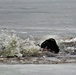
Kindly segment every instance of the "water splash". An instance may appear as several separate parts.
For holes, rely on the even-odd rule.
[[[12,30],[4,29],[0,31],[0,35],[1,33],[0,38],[0,52],[3,51],[4,51],[6,52],[2,54],[5,56],[9,56],[7,55],[11,56],[10,55],[14,56],[15,55],[19,57],[23,56],[22,55],[22,50],[24,53],[31,52],[29,53],[37,52],[41,49],[40,48],[38,45],[39,43],[39,45],[45,40],[49,38],[54,38],[58,44],[59,48],[60,48],[60,52],[65,52],[67,55],[67,53],[70,54],[76,54],[76,37],[68,37],[57,35],[48,35],[37,37],[30,35],[28,36],[24,39],[23,39],[18,36],[17,35],[15,30]],[[1,52],[0,54],[1,56]]]
[[[36,46],[36,43],[33,37],[33,36],[30,35],[27,39],[26,37],[25,40],[24,40],[19,37],[14,33],[12,32],[13,30],[12,31],[6,30],[1,30],[0,41],[0,51],[4,51],[6,52],[2,54],[5,56],[10,56],[10,55],[14,56],[15,55],[19,57],[20,55],[21,57],[21,51],[25,50],[26,51],[31,51],[37,49],[35,50],[39,50],[39,48],[40,47]]]

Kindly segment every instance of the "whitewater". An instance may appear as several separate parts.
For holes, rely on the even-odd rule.
[[[10,30],[10,29],[1,29],[0,32],[1,35],[0,35],[0,51],[2,51],[3,50],[3,46],[5,48],[4,50],[8,50],[9,48],[7,48],[11,46],[12,48],[9,49],[11,49],[18,52],[21,51],[21,49],[26,51],[26,50],[31,50],[32,51],[32,49],[37,49],[37,50],[40,50],[40,46],[38,46],[38,44],[41,45],[42,42],[45,41],[46,39],[53,38],[56,40],[57,44],[58,44],[59,48],[60,49],[60,52],[63,52],[63,55],[65,53],[65,54],[71,54],[71,55],[75,55],[76,54],[76,36],[71,36],[71,35],[60,35],[59,33],[57,36],[56,34],[47,34],[42,31],[42,32],[41,31],[38,32],[36,29],[35,31],[32,31],[32,34],[31,34],[31,31],[28,32],[26,32],[22,30],[22,31],[19,30],[18,32],[17,30]],[[11,43],[13,43],[15,45],[15,48],[14,48],[14,46],[11,45]],[[12,42],[15,41],[16,43]],[[44,33],[43,36],[42,33]],[[20,33],[19,35],[18,33]],[[12,49],[13,47],[14,49]],[[26,30],[26,29],[25,29]],[[36,34],[35,34],[36,33]],[[15,50],[14,50],[15,49]]]

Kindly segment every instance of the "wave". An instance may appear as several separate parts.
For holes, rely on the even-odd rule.
[[[0,51],[4,49],[8,50],[9,49],[14,49],[12,51],[13,53],[12,54],[14,53],[20,55],[22,55],[20,53],[21,49],[29,51],[28,50],[32,51],[30,50],[40,50],[40,46],[39,48],[38,44],[41,45],[41,43],[45,40],[49,38],[54,38],[56,41],[60,49],[60,53],[61,52],[68,54],[76,54],[76,37],[66,36],[56,35],[52,35],[48,34],[50,35],[47,35],[43,36],[45,35],[39,36],[34,36],[30,34],[29,36],[27,35],[26,35],[25,39],[20,38],[22,37],[17,36],[16,32],[17,33],[15,30],[8,30],[4,29],[6,30],[1,30],[0,33],[1,34],[0,37]],[[26,32],[19,32],[22,34],[26,34],[26,33],[29,34]],[[15,52],[13,52],[14,51],[15,49]]]

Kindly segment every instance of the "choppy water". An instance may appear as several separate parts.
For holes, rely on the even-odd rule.
[[[6,50],[10,49],[9,48],[13,50],[18,52],[18,53],[22,50],[31,50],[35,49],[36,50],[40,50],[40,46],[38,46],[38,44],[41,45],[41,43],[47,39],[52,38],[54,38],[56,41],[59,47],[61,53],[62,51],[64,55],[64,53],[67,54],[74,54],[72,55],[76,54],[76,36],[69,36],[65,35],[67,36],[63,35],[49,35],[51,34],[47,35],[41,35],[41,33],[39,33],[39,37],[37,33],[37,35],[34,34],[28,34],[28,32],[24,32],[14,30],[4,29],[5,30],[0,30],[0,35],[1,33],[0,38],[0,51],[3,50],[1,51]],[[20,35],[17,34],[20,32]],[[30,33],[30,30],[29,32]],[[12,46],[13,45],[15,46]]]
[[[8,31],[9,29],[10,33],[12,29],[13,30],[12,32],[16,34],[20,37],[25,39],[26,37],[31,35],[36,38],[43,40],[48,38],[53,37],[55,38],[59,45],[62,50],[67,49],[65,48],[69,47],[69,49],[74,49],[72,50],[76,49],[75,42],[76,44],[76,40],[74,40],[76,37],[76,20],[75,22],[76,18],[76,0],[0,0],[0,30],[7,28]],[[70,41],[69,45],[65,43],[67,42],[68,43],[66,40]],[[61,39],[63,43],[58,42],[61,41]],[[73,40],[71,41],[69,40]],[[64,42],[65,44],[63,44]],[[72,46],[71,44],[72,42]],[[63,47],[64,46],[66,47]]]

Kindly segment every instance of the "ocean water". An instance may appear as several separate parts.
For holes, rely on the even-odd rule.
[[[4,65],[0,65],[0,74],[3,75],[47,75],[48,73],[48,75],[52,74],[53,75],[58,75],[56,74],[61,75],[62,72],[62,75],[76,75],[76,64],[54,64],[50,65],[46,64],[44,65],[40,64],[42,65],[38,65],[34,64],[36,65],[30,64],[32,65],[28,64],[30,65],[6,65],[2,64]]]
[[[66,34],[70,35],[71,34],[75,34],[76,32],[76,12],[75,14],[76,10],[76,0],[0,0],[0,28],[16,29],[19,31],[21,31],[21,33],[26,33],[28,32],[32,34],[36,34],[43,33],[40,35],[45,34]]]
[[[25,39],[29,36],[33,36],[33,37],[38,39],[42,41],[42,40],[47,39],[52,37],[55,38],[58,43],[58,44],[60,47],[60,48],[64,50],[65,48],[67,49],[71,49],[76,50],[76,46],[75,45],[76,41],[75,37],[76,39],[76,0],[0,0],[0,31],[1,29],[0,33],[3,30],[8,30],[9,32],[13,32],[13,33],[22,38]],[[67,44],[69,41],[69,47],[68,44],[66,46],[66,42]],[[64,49],[63,48],[63,46],[65,46]],[[64,45],[62,46],[59,45]],[[61,43],[62,42],[64,43]]]
[[[16,29],[32,29],[39,30],[39,29],[47,31],[45,30],[64,30],[64,33],[66,29],[68,33],[69,31],[72,32],[74,30],[76,30],[76,13],[75,15],[76,9],[76,0],[0,0],[0,28],[9,28],[13,29],[11,28]]]

